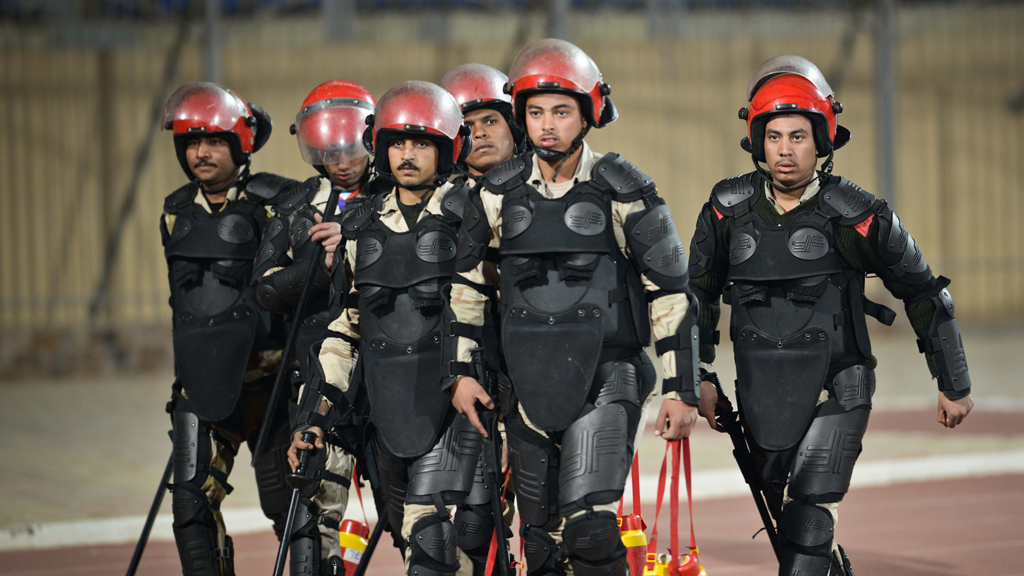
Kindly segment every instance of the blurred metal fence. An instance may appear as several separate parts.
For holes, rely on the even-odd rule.
[[[125,222],[106,305],[90,326],[88,307],[100,280],[105,242],[115,229],[138,149],[145,144],[151,110],[173,42],[178,1],[84,3],[100,10],[78,24],[27,17],[38,3],[2,0],[0,4],[0,334],[46,329],[107,328],[168,324],[166,273],[156,226],[164,196],[185,182],[167,134],[157,134],[133,210]],[[737,145],[746,128],[736,117],[750,72],[763,60],[778,53],[800,53],[820,64],[847,108],[840,119],[855,134],[851,143],[836,155],[836,171],[870,190],[877,190],[875,63],[872,36],[876,23],[872,3],[806,2],[674,2],[651,0],[641,9],[572,10],[571,36],[601,67],[621,114],[618,122],[588,138],[597,150],[622,152],[655,178],[673,210],[681,233],[689,236],[698,209],[718,179],[751,169],[749,157]],[[1019,323],[1024,317],[1024,7],[1019,3],[948,3],[901,4],[896,10],[896,203],[935,271],[953,278],[960,318],[988,323]],[[267,109],[276,121],[275,133],[253,167],[303,179],[314,173],[301,160],[287,128],[308,90],[328,78],[343,77],[361,82],[378,95],[397,82],[410,79],[435,80],[453,65],[476,60],[505,70],[520,47],[546,33],[544,10],[358,10],[351,38],[331,42],[316,2],[278,2],[295,10],[258,11],[265,2],[236,1],[238,16],[223,20],[222,82]],[[203,78],[203,27],[194,22],[173,85]],[[112,21],[102,9],[117,5],[127,10]],[[168,19],[142,17],[149,6]]]

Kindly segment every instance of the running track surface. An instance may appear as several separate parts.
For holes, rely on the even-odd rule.
[[[1024,567],[1024,474],[918,483],[851,491],[841,507],[837,536],[851,558],[856,576],[1022,576]],[[778,569],[764,533],[751,541],[760,521],[749,497],[696,502],[695,517],[701,560],[709,575],[774,576]],[[134,545],[117,545],[19,551],[0,554],[0,574],[7,576],[102,576],[124,574]],[[236,537],[236,573],[240,576],[270,576],[278,543],[269,532]],[[156,542],[148,546],[137,574],[141,576],[176,576],[181,574],[174,543]],[[368,576],[397,576],[403,572],[400,558],[385,535],[368,572]],[[667,547],[668,525],[666,508],[660,521],[661,547]],[[688,539],[684,508],[680,529],[682,541]],[[644,508],[645,520],[653,522],[653,509]]]

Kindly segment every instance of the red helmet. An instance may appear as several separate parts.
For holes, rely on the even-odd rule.
[[[376,101],[370,92],[357,83],[344,80],[331,80],[314,88],[304,101],[291,130],[296,136],[303,160],[324,173],[323,165],[337,163],[362,157],[369,153],[362,143],[362,134],[366,126],[365,118],[373,112]]]
[[[810,120],[818,157],[825,157],[845,144],[850,138],[850,133],[846,128],[837,124],[837,116],[842,110],[842,105],[835,100],[833,91],[818,68],[808,60],[799,56],[785,55],[769,59],[756,69],[748,85],[748,105],[740,110],[740,118],[748,121],[748,137],[741,142],[742,146],[761,162],[766,161],[764,150],[765,127],[771,117],[783,114],[801,114]]]
[[[162,128],[173,132],[177,156],[184,171],[190,178],[194,177],[185,158],[185,148],[190,137],[215,135],[224,138],[230,145],[234,163],[240,167],[250,162],[252,153],[262,147],[269,137],[272,125],[270,118],[261,108],[247,103],[234,92],[212,83],[204,82],[194,82],[182,86],[170,97],[165,105]]]
[[[453,172],[457,163],[463,161],[469,153],[471,146],[468,128],[464,125],[461,109],[453,96],[436,84],[420,81],[408,81],[393,87],[380,100],[373,115],[366,118],[367,127],[363,137],[364,144],[371,153],[382,150],[375,158],[376,173],[390,177],[392,173],[386,147],[394,139],[404,137],[428,138],[437,143],[439,150],[437,170],[441,181],[446,180]]]
[[[618,116],[616,108],[609,97],[610,87],[603,82],[601,72],[591,58],[578,47],[566,41],[557,39],[545,39],[533,43],[522,50],[512,64],[506,91],[511,95],[516,119],[523,120],[526,100],[531,93],[554,92],[565,93],[576,97],[580,104],[582,113],[589,126],[600,128],[614,121]]]
[[[509,127],[516,149],[523,150],[523,131],[515,120],[510,96],[504,90],[509,78],[503,73],[487,65],[471,63],[458,66],[450,70],[442,76],[438,83],[443,88],[453,95],[460,106],[464,115],[472,111],[486,108],[495,110],[502,115]]]

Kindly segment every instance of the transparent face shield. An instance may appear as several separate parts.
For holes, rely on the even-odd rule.
[[[350,161],[369,154],[362,142],[362,134],[366,127],[365,118],[373,111],[367,103],[352,99],[333,99],[316,103],[302,110],[296,118],[295,129],[300,152],[304,161],[312,165],[324,165]]]
[[[199,132],[237,131],[240,121],[247,126],[252,116],[246,104],[235,94],[215,84],[204,82],[195,82],[184,85],[172,94],[165,105],[162,126],[164,130],[172,130],[176,134]]]
[[[458,139],[463,120],[461,109],[453,96],[441,87],[428,82],[410,81],[398,85],[387,92],[377,105],[375,116],[375,131],[386,129],[408,130],[414,132],[418,129],[427,129],[424,131],[443,135],[452,140]]]
[[[827,97],[835,95],[821,72],[812,62],[800,56],[792,55],[780,55],[767,60],[758,67],[753,74],[748,84],[747,95],[747,102],[751,102],[756,91],[768,80],[776,76],[787,74],[793,74],[801,76],[812,82],[822,95]]]

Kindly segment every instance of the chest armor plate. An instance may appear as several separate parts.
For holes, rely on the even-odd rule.
[[[455,271],[456,225],[436,216],[424,216],[409,232],[394,232],[378,220],[358,234],[354,282],[360,293],[359,305],[362,340],[360,362],[375,421],[389,450],[398,457],[416,457],[428,451],[436,441],[445,417],[450,408],[450,396],[441,390],[442,362],[440,290],[449,283]]]
[[[834,249],[832,235],[832,225],[824,215],[816,212],[804,212],[784,226],[770,226],[754,213],[736,219],[730,234],[729,255],[729,280],[736,282],[758,282],[799,279],[840,272],[840,260]]]
[[[508,363],[510,376],[529,419],[544,430],[562,430],[575,419],[588,394],[603,348],[639,348],[648,329],[645,306],[631,306],[645,301],[638,271],[618,247],[613,229],[610,193],[600,189],[592,182],[579,183],[560,199],[548,199],[526,184],[505,193],[502,207],[500,304],[502,344]],[[546,371],[547,377],[538,377],[537,371]]]

